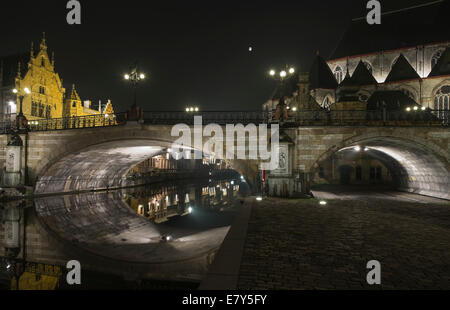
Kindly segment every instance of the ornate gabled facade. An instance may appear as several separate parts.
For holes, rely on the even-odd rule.
[[[29,55],[20,54],[2,58],[0,60],[0,109],[1,119],[12,119],[19,110],[19,98],[11,91],[15,88],[22,91],[25,87],[30,90],[30,94],[24,96],[22,107],[23,113],[29,121],[37,121],[44,119],[85,116],[107,114],[109,118],[114,116],[114,110],[110,101],[106,105],[99,109],[92,109],[90,101],[82,102],[80,97],[74,86],[68,95],[63,85],[63,81],[55,70],[55,61],[54,54],[50,57],[48,51],[45,35],[44,34],[37,53],[36,54],[32,43]]]
[[[341,72],[346,69],[353,77],[359,64],[363,63],[376,81],[376,87],[364,85],[360,87],[358,94],[363,101],[367,101],[374,92],[379,90],[390,91],[401,91],[421,106],[435,110],[446,110],[450,108],[448,101],[450,95],[446,87],[450,84],[450,31],[450,22],[443,12],[448,12],[450,8],[450,1],[443,0],[392,12],[382,14],[382,24],[375,26],[368,25],[364,18],[354,19],[327,63],[338,83],[342,83],[343,79]]]
[[[357,107],[367,109],[381,106],[367,103],[376,101],[392,101],[393,96],[405,103],[406,99],[397,93],[401,92],[409,98],[411,106],[417,105],[434,111],[435,115],[448,122],[450,105],[450,31],[450,20],[443,12],[450,12],[450,0],[441,0],[422,5],[382,14],[382,25],[368,25],[365,18],[354,19],[328,61],[317,55],[310,70],[308,90],[310,95],[320,107],[328,110],[339,109],[353,109]],[[298,85],[284,101],[293,106],[297,102],[307,100],[298,96]],[[273,99],[264,104],[264,109],[269,110],[277,100]],[[398,110],[404,108],[405,104],[397,104]],[[340,102],[339,108],[332,106]]]

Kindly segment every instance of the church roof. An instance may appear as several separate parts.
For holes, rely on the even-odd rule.
[[[386,79],[385,82],[391,82],[405,80],[416,79],[420,78],[420,77],[415,70],[404,56],[405,55],[401,54],[400,55],[397,59]]]
[[[401,91],[395,90],[397,91],[377,91],[372,94],[367,103],[367,110],[380,110],[383,106],[384,103],[388,111],[404,110],[405,108],[417,105],[417,103],[411,98],[405,94]]]
[[[352,76],[352,82],[357,85],[366,85],[377,84],[377,80],[373,77],[372,73],[368,70],[367,66],[361,61],[360,61],[357,66]]]
[[[450,73],[450,47],[448,47],[443,53],[436,64],[433,68],[428,77],[431,77],[443,75],[449,75]]]
[[[331,70],[323,58],[319,55],[317,55],[311,68],[309,77],[310,85],[310,89],[316,89],[320,88],[327,89],[335,89],[338,85],[338,84]]]
[[[366,54],[386,50],[391,50],[433,43],[450,41],[450,20],[447,15],[450,10],[450,0],[439,0],[416,6],[395,11],[382,13],[380,25],[369,25],[366,20],[365,16],[353,20],[335,49],[330,56],[331,60],[345,57]]]
[[[1,76],[0,78],[2,82],[0,86],[13,86],[15,83],[15,79],[17,75],[18,65],[19,61],[21,64],[20,68],[21,70],[21,77],[25,74],[28,67],[29,57],[29,53],[24,53],[22,54],[17,54],[1,57],[0,58],[0,72]]]

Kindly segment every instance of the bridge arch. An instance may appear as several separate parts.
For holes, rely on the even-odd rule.
[[[33,133],[30,142],[34,144],[30,146],[31,154],[34,159],[30,161],[30,175],[36,180],[35,193],[48,193],[67,192],[118,187],[125,186],[124,176],[135,165],[171,147],[175,139],[170,134],[171,126],[119,126],[118,127],[62,131],[55,134]],[[253,186],[258,170],[257,161],[232,160],[226,160],[234,169],[245,177],[250,186]],[[38,145],[48,144],[49,137],[53,146],[50,151],[39,152]]]
[[[315,173],[318,168],[320,163],[341,151],[368,152],[368,155],[380,161],[389,169],[392,174],[394,183],[399,190],[446,199],[450,199],[450,193],[448,193],[448,184],[450,184],[450,178],[449,174],[450,166],[450,157],[448,152],[432,141],[417,136],[413,136],[392,132],[389,134],[382,134],[374,132],[364,134],[356,135],[337,143],[318,156],[310,172]]]

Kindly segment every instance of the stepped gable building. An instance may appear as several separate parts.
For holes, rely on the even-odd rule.
[[[11,91],[15,88],[23,90],[26,86],[32,92],[23,99],[22,109],[25,116],[29,121],[38,121],[42,119],[46,119],[107,114],[112,117],[115,112],[109,99],[107,103],[103,107],[100,103],[100,108],[92,106],[91,101],[87,100],[83,103],[74,86],[69,94],[63,86],[63,82],[59,75],[55,70],[55,58],[53,52],[51,57],[49,57],[45,34],[44,34],[37,53],[36,53],[32,42],[29,54],[19,54],[0,58],[0,119],[13,120],[20,109],[18,96]]]
[[[312,110],[320,108],[331,110],[336,103],[353,101],[363,103],[348,105],[349,109],[358,106],[367,109],[379,108],[389,102],[389,109],[402,109],[408,106],[418,105],[435,111],[434,113],[441,118],[449,119],[446,110],[450,110],[450,20],[447,15],[450,10],[450,0],[439,0],[426,4],[383,13],[380,25],[369,25],[364,17],[353,19],[338,44],[327,61],[317,54],[309,73],[301,73],[297,75],[296,86],[287,96],[285,102],[289,104],[291,109],[300,110],[307,107]],[[276,106],[279,98],[273,97],[263,105],[264,110],[270,111]],[[308,96],[300,98],[301,93],[300,88],[308,90],[309,94],[315,101],[312,105]],[[308,85],[304,87],[307,76]],[[310,103],[305,105],[304,100]]]

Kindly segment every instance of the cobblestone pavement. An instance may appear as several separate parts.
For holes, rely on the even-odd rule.
[[[368,193],[351,200],[351,193],[346,196],[349,200],[332,199],[323,207],[317,199],[305,200],[285,200],[270,198],[254,205],[249,223],[247,238],[240,270],[239,289],[450,289],[450,203],[446,202],[421,203],[419,199],[398,199],[393,196],[380,199],[380,194],[372,195]],[[366,281],[367,272],[366,265],[369,260],[378,260],[381,264],[381,285],[368,285]],[[412,197],[419,197],[408,193]]]

